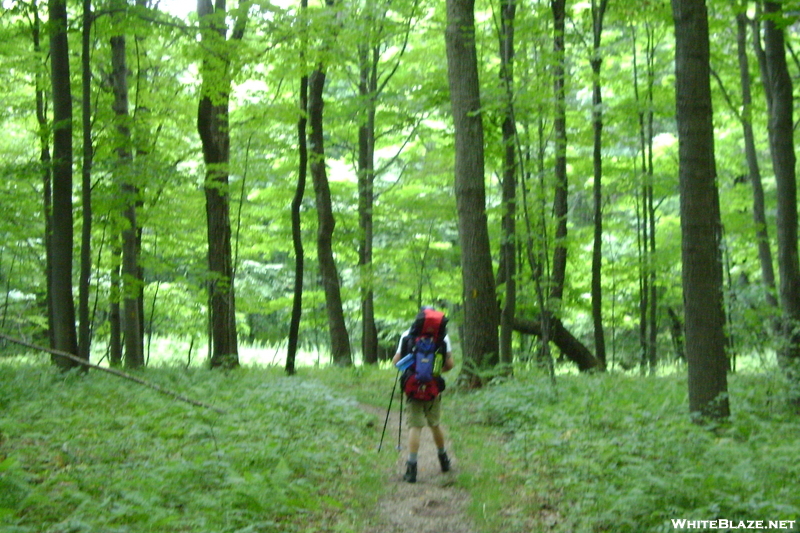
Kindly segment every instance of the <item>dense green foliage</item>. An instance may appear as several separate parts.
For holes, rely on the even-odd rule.
[[[62,375],[45,365],[6,362],[0,373],[0,530],[7,532],[185,532],[364,531],[375,524],[377,504],[389,485],[400,481],[391,445],[375,454],[381,425],[358,408],[356,401],[386,409],[394,373],[386,369],[305,370],[289,379],[272,369],[245,368],[229,374],[172,367],[155,368],[142,374],[146,379],[228,410],[223,416],[183,404],[144,388],[100,373]],[[644,533],[674,531],[670,519],[795,520],[800,514],[796,436],[800,427],[783,400],[786,386],[777,372],[770,370],[731,376],[732,419],[710,431],[687,420],[685,382],[680,372],[642,380],[614,373],[592,376],[559,375],[555,387],[535,370],[477,392],[464,392],[453,386],[445,397],[445,418],[449,445],[456,459],[456,487],[471,493],[474,524],[483,533],[527,533],[531,531]]]
[[[301,380],[282,377],[277,371],[254,369],[228,374],[163,367],[142,376],[167,388],[204,400],[228,411],[224,416],[181,403],[134,384],[101,373],[61,375],[44,365],[3,363],[0,383],[0,529],[5,532],[206,532],[307,532],[352,530],[360,512],[374,502],[376,491],[367,488],[377,479],[366,461],[374,434],[367,426],[368,418],[351,400],[312,379]]]
[[[453,144],[444,55],[444,2],[396,1],[385,15],[366,14],[366,3],[341,1],[336,39],[324,59],[329,68],[325,99],[326,154],[337,226],[333,240],[352,345],[360,343],[359,295],[362,286],[374,288],[377,325],[383,338],[395,333],[420,302],[446,301],[457,319],[461,292],[453,181]],[[93,197],[94,214],[91,291],[93,341],[102,352],[108,338],[109,277],[120,227],[112,96],[106,80],[110,65],[109,35],[121,29],[128,35],[135,184],[139,187],[146,332],[153,336],[193,338],[204,347],[207,273],[201,147],[195,128],[199,53],[195,14],[184,8],[180,16],[166,11],[168,3],[145,2],[112,22],[106,0],[96,0],[92,37]],[[611,365],[639,362],[640,279],[654,271],[658,297],[658,349],[661,360],[674,356],[667,312],[681,310],[672,20],[667,0],[634,3],[610,1],[603,40],[604,146],[603,308]],[[303,18],[293,3],[252,2],[248,30],[234,52],[231,116],[231,212],[236,263],[237,323],[242,343],[281,344],[286,338],[293,283],[289,208],[297,178],[298,79],[311,71],[318,57],[301,53]],[[31,36],[35,2],[5,2],[0,23],[0,80],[7,89],[0,98],[0,122],[5,133],[0,142],[0,196],[9,208],[0,224],[0,278],[4,291],[1,321],[3,329],[28,338],[43,338],[45,289],[41,167],[35,109],[36,75],[47,76],[46,51],[34,54]],[[740,109],[733,2],[712,2],[710,6],[718,170],[723,216],[733,350],[738,353],[764,349],[763,322],[767,315],[753,241],[752,196],[745,175]],[[519,230],[520,255],[518,316],[535,317],[540,311],[528,257],[552,250],[552,15],[547,0],[520,4],[514,26],[518,42],[513,93],[521,160]],[[592,231],[591,88],[590,3],[568,1],[566,36],[569,220],[567,287],[559,312],[574,335],[592,345],[589,295]],[[365,108],[357,90],[358,46],[376,46],[380,77],[396,70],[376,101],[376,152],[374,268],[369,272],[359,270],[356,169],[358,129]],[[507,93],[498,80],[497,3],[476,2],[476,22],[486,146],[488,213],[495,265],[500,244],[501,119]],[[301,344],[325,350],[325,308],[316,267],[314,203],[308,194],[302,208],[307,261]],[[766,102],[752,49],[753,119],[767,200],[768,227],[773,228],[775,193],[766,142]],[[641,190],[653,185],[656,211],[655,249],[644,264],[640,231],[643,217]],[[70,0],[73,89],[79,95],[80,2]],[[330,27],[318,2],[308,12],[310,42],[316,43]],[[641,136],[653,139],[652,176],[645,171]],[[652,130],[640,131],[640,120],[652,114]],[[75,152],[83,150],[76,119]],[[234,13],[244,3],[228,2]]]
[[[642,533],[675,531],[671,519],[710,520],[796,520],[800,515],[796,435],[800,427],[796,415],[785,407],[785,381],[775,372],[734,374],[730,379],[733,413],[728,424],[712,428],[699,427],[686,419],[686,386],[682,372],[644,380],[617,374],[591,377],[561,377],[555,388],[544,378],[526,376],[454,401],[467,404],[457,417],[453,432],[466,436],[475,432],[472,424],[485,428],[476,432],[503,433],[502,467],[495,466],[496,456],[482,458],[483,467],[493,478],[483,480],[480,471],[469,477],[476,494],[485,492],[494,512],[486,520],[498,531],[529,531]],[[800,531],[800,523],[795,523],[793,531]]]

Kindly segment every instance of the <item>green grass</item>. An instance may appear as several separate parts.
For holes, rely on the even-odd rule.
[[[287,379],[279,369],[243,368],[230,372],[171,367],[151,368],[140,375],[162,386],[227,410],[224,415],[182,403],[143,387],[98,372],[58,374],[48,364],[0,362],[0,531],[5,533],[118,532],[360,532],[372,525],[378,502],[392,482],[393,453],[375,454],[382,423],[359,409],[358,402],[386,410],[397,373],[387,368],[301,368],[297,376]],[[800,419],[785,406],[781,376],[766,371],[730,376],[732,421],[716,428],[701,428],[689,422],[685,378],[678,373],[649,379],[615,374],[589,376],[559,375],[555,390],[546,378],[528,373],[476,392],[448,389],[444,418],[458,466],[455,486],[472,494],[471,516],[480,533],[674,532],[670,519],[797,520],[800,516],[800,464],[798,460]]]
[[[560,377],[555,391],[546,378],[523,377],[457,399],[463,405],[454,430],[477,458],[475,472],[467,476],[475,498],[473,513],[487,531],[624,532],[636,533],[673,531],[671,519],[796,520],[800,517],[800,469],[797,438],[800,433],[800,420],[784,406],[780,378],[771,374],[731,376],[730,389],[733,414],[730,424],[710,429],[691,424],[688,415],[685,378],[677,375],[654,378],[609,375]],[[472,430],[479,438],[466,436]],[[486,438],[482,451],[479,441]]]
[[[368,418],[350,398],[310,377],[286,378],[279,371],[243,368],[230,373],[194,369],[162,368],[148,370],[141,376],[162,386],[227,410],[224,415],[178,402],[146,388],[100,373],[60,375],[47,365],[0,364],[0,530],[6,532],[251,532],[360,531],[360,519],[373,509],[382,480],[372,465],[373,454],[368,452],[375,435]]]

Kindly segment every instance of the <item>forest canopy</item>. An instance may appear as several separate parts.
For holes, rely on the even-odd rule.
[[[347,0],[308,3],[199,0],[196,6],[147,0],[3,1],[0,50],[1,170],[0,277],[4,289],[0,327],[3,333],[96,360],[135,367],[147,364],[154,340],[181,342],[180,357],[221,366],[238,366],[242,347],[255,347],[292,371],[296,351],[314,353],[304,361],[374,363],[393,354],[398,336],[422,304],[437,305],[453,319],[451,333],[460,342],[485,320],[499,323],[500,347],[466,346],[465,359],[474,366],[569,360],[570,367],[656,371],[659,365],[685,359],[682,265],[681,156],[676,115],[681,2],[656,1],[478,1],[473,7],[477,106],[463,116],[479,118],[483,171],[471,183],[461,183],[465,170],[457,111],[464,75],[452,70],[455,42],[444,37],[458,2]],[[719,202],[719,257],[727,364],[733,370],[740,356],[770,359],[796,341],[774,319],[800,316],[780,301],[774,268],[792,239],[783,229],[795,224],[786,210],[794,163],[776,157],[779,105],[800,68],[793,50],[797,11],[793,3],[741,1],[707,5],[709,120],[713,119],[713,183]],[[471,309],[476,274],[462,277],[473,265],[490,268],[492,291]],[[487,251],[472,244],[485,226]],[[785,81],[773,65],[784,52]],[[63,302],[75,300],[74,318]]]

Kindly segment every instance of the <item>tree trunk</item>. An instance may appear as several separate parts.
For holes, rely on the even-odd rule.
[[[555,63],[553,67],[554,78],[555,113],[554,124],[555,146],[555,191],[553,211],[556,221],[551,283],[550,297],[559,303],[562,298],[566,279],[568,216],[568,184],[566,152],[567,148],[565,70],[565,36],[566,0],[550,0],[554,23],[554,47]]]
[[[92,261],[91,245],[93,218],[92,213],[91,178],[93,159],[93,148],[91,118],[91,33],[93,18],[91,6],[91,0],[83,0],[82,50],[81,56],[82,70],[82,117],[83,157],[81,191],[82,203],[82,216],[78,316],[79,320],[78,343],[80,356],[88,361],[90,356],[91,344],[91,328],[89,304]]]
[[[742,124],[746,158],[750,180],[753,192],[753,218],[755,227],[762,281],[765,289],[765,298],[768,305],[774,309],[778,309],[779,305],[776,295],[776,287],[775,276],[766,218],[765,201],[752,123],[752,103],[750,70],[747,49],[747,0],[745,0],[742,7],[743,11],[737,14],[737,51],[740,73],[742,97]]]
[[[121,297],[121,269],[120,269],[122,253],[118,240],[114,238],[111,251],[111,258],[109,300],[109,314],[108,318],[110,331],[109,336],[109,365],[116,367],[121,366],[123,357],[122,342]]]
[[[483,379],[477,371],[495,366],[499,360],[499,342],[498,337],[499,315],[497,306],[486,215],[484,163],[484,142],[475,38],[474,11],[474,0],[447,0],[447,17],[446,42],[448,74],[455,134],[455,188],[461,256],[464,309],[463,338],[462,345],[465,363],[465,373],[470,386],[477,387],[483,385]]]
[[[72,167],[73,150],[72,143],[72,107],[67,29],[67,12],[65,0],[49,0],[51,75],[53,102],[53,227],[52,239],[53,261],[53,274],[50,289],[53,308],[53,349],[77,355],[78,351],[75,323],[75,309],[72,291],[73,241]],[[64,370],[78,365],[65,357],[53,356],[54,363]]]
[[[197,122],[198,132],[202,142],[206,171],[205,186],[209,268],[211,275],[209,290],[212,352],[210,358],[211,367],[233,368],[239,365],[238,348],[235,315],[235,298],[231,241],[229,190],[230,136],[229,127],[229,101],[231,88],[229,44],[226,40],[227,25],[225,20],[226,0],[217,0],[214,6],[210,0],[198,0],[198,11],[204,57],[201,71],[202,83]],[[238,19],[231,39],[240,40],[244,31],[244,19]]]
[[[504,161],[502,179],[502,200],[504,208],[502,215],[502,231],[499,274],[504,284],[505,292],[500,319],[500,360],[507,365],[513,365],[513,327],[516,311],[516,295],[517,257],[516,228],[517,140],[513,101],[514,89],[514,48],[516,0],[502,0],[501,5],[501,28],[500,39],[501,79],[506,99],[502,127],[502,134],[504,153]]]
[[[727,418],[730,413],[727,391],[727,374],[728,362],[725,351],[726,342],[722,284],[720,203],[716,184],[713,119],[710,83],[708,18],[704,0],[672,0],[676,39],[676,77],[677,119],[679,138],[679,159],[682,247],[683,286],[685,307],[685,333],[688,374],[689,408],[696,420]]]
[[[783,318],[784,341],[779,353],[779,361],[791,381],[793,402],[800,402],[800,303],[800,265],[798,261],[798,221],[796,179],[793,126],[793,88],[786,61],[784,31],[775,21],[783,17],[781,3],[766,1],[764,5],[766,18],[764,29],[764,49],[768,76],[766,90],[771,96],[769,127],[770,148],[777,189],[777,234],[780,287],[780,301]]]
[[[344,366],[353,364],[348,334],[344,318],[339,279],[332,248],[332,238],[335,227],[330,190],[325,167],[325,160],[323,126],[323,92],[326,74],[321,65],[309,77],[309,102],[308,111],[310,131],[309,137],[311,153],[310,168],[315,194],[318,219],[317,250],[323,288],[325,296],[332,355],[334,364]]]
[[[307,122],[308,96],[308,76],[302,76],[300,86],[300,112],[297,125],[299,158],[298,167],[298,179],[294,197],[291,205],[292,239],[295,256],[295,264],[293,302],[289,331],[287,357],[285,370],[288,375],[293,375],[296,371],[296,357],[299,341],[299,329],[302,313],[302,308],[304,273],[304,251],[302,237],[302,222],[301,215],[302,203],[305,193],[308,163],[306,130]],[[307,9],[307,0],[302,0],[302,9]]]
[[[359,186],[359,224],[361,232],[361,240],[359,250],[359,264],[361,275],[362,355],[365,363],[374,364],[378,363],[378,341],[374,310],[373,270],[374,210],[374,183],[375,177],[374,162],[375,140],[375,122],[377,90],[376,68],[378,59],[373,48],[367,45],[362,45],[359,52],[360,70],[359,95],[366,104],[365,118],[359,130],[358,182]]]
[[[46,285],[47,333],[50,346],[55,346],[53,335],[54,328],[53,323],[54,313],[51,294],[53,263],[52,250],[52,163],[50,149],[50,130],[47,118],[45,99],[45,90],[46,78],[37,67],[35,96],[40,152],[39,160],[41,165],[43,194],[42,204],[44,219],[45,273]],[[33,21],[32,32],[33,46],[36,56],[40,57],[42,53],[41,38],[41,22],[38,5],[33,1],[32,8]]]
[[[136,206],[138,191],[133,181],[132,156],[132,146],[129,109],[128,71],[126,55],[126,40],[124,35],[119,34],[112,36],[110,41],[112,53],[112,71],[111,75],[114,98],[113,107],[116,125],[116,150],[118,161],[115,169],[116,181],[120,189],[120,196],[122,200],[124,227],[122,231],[122,303],[125,350],[125,366],[129,368],[138,368],[144,366],[144,356],[142,330],[143,319],[140,307],[139,297],[141,284],[138,254]]]
[[[606,362],[606,352],[603,322],[602,295],[602,247],[603,225],[602,162],[602,133],[603,129],[602,90],[600,75],[602,65],[601,44],[604,18],[609,0],[600,0],[599,6],[596,0],[592,0],[593,38],[593,55],[591,62],[593,77],[593,171],[594,181],[593,188],[594,210],[594,234],[592,256],[592,279],[591,283],[592,305],[595,351],[596,356],[605,366]]]
[[[583,372],[602,369],[603,365],[580,340],[574,337],[566,328],[561,320],[555,317],[549,317],[549,331],[545,332],[541,322],[522,319],[514,319],[514,329],[521,333],[533,335],[543,339],[548,339],[554,343],[565,357],[577,364],[579,370]]]

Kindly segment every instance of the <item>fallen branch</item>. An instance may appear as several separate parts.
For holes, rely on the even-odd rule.
[[[562,321],[552,316],[549,339],[557,346],[566,357],[578,365],[579,370],[582,372],[597,370],[603,370],[603,366],[600,360],[595,357],[590,350],[565,327]],[[518,318],[514,321],[513,328],[516,332],[542,337],[542,327],[540,321],[528,320]]]
[[[175,392],[113,368],[99,366],[69,353],[63,351],[52,349],[37,345],[18,339],[0,333],[0,338],[19,345],[35,350],[66,358],[87,367],[102,371],[124,379],[132,381],[150,388],[158,392],[172,397],[176,399],[192,405],[212,410],[220,414],[226,414],[225,410],[213,406],[187,397]]]

